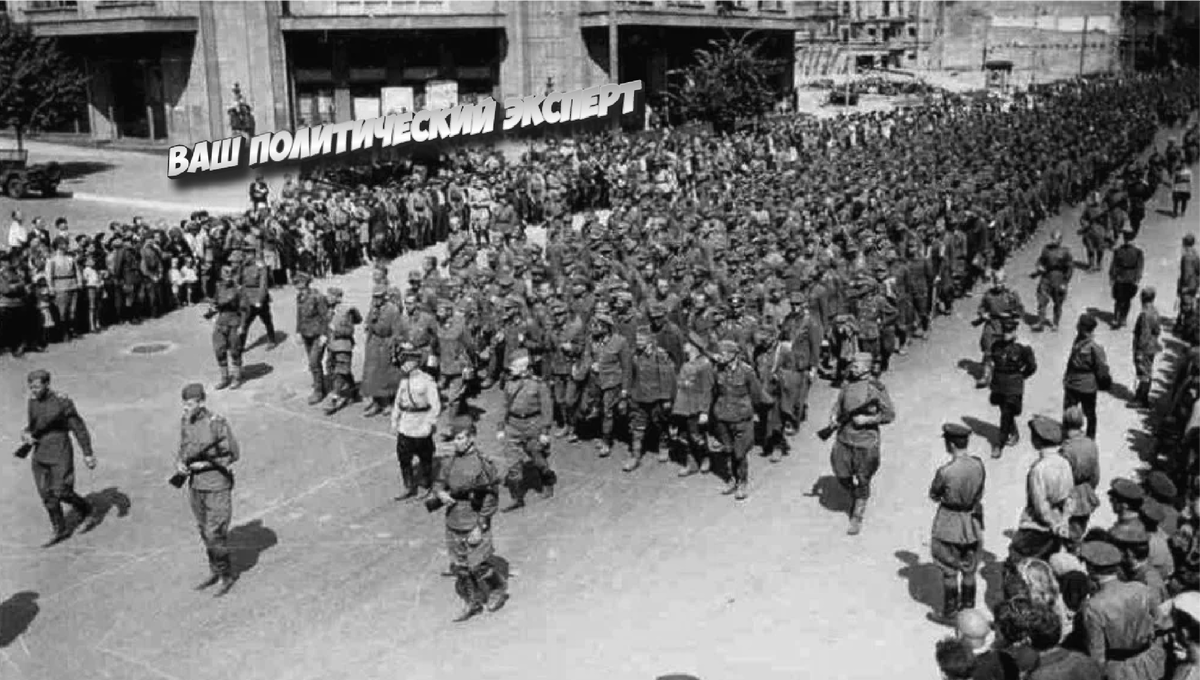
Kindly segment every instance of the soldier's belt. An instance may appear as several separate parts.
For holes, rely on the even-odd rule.
[[[427,412],[432,410],[431,406],[428,405],[423,407],[400,407],[400,411],[403,412],[415,413],[422,412]]]
[[[966,513],[969,512],[974,512],[977,506],[975,505],[962,505],[947,503],[942,503],[940,504],[942,508],[954,512]]]

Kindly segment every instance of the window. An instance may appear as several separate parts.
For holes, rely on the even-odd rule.
[[[76,9],[78,4],[75,0],[30,0],[28,7],[29,10],[51,10]]]
[[[852,13],[852,4],[849,0],[842,3],[842,15],[846,16],[850,16]]]
[[[909,25],[907,29],[908,36],[911,38],[917,38],[917,26],[913,25]]]
[[[876,39],[877,35],[877,30],[873,27],[868,27],[867,30],[867,35],[872,39]]]
[[[841,39],[843,43],[848,43],[850,39],[850,28],[841,28]]]
[[[759,10],[762,12],[769,12],[780,13],[785,11],[784,2],[781,0],[761,0],[759,3]]]
[[[889,17],[890,15],[891,4],[889,0],[882,0],[881,5],[881,13],[883,17]]]

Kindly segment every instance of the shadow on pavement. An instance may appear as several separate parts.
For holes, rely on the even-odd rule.
[[[1174,218],[1175,214],[1170,210],[1165,209],[1161,208],[1156,208],[1155,212],[1162,216]]]
[[[12,596],[0,604],[0,648],[7,647],[26,631],[41,609],[37,603],[38,593],[30,591],[23,591]]]
[[[832,512],[839,513],[849,513],[852,508],[853,501],[848,492],[840,485],[835,477],[831,475],[825,475],[818,478],[807,495],[808,497],[817,497],[822,507]]]
[[[999,427],[971,416],[962,416],[961,419],[964,424],[970,428],[975,435],[983,439],[990,444],[995,444],[999,443],[1000,435]]]
[[[82,533],[87,533],[97,528],[115,507],[118,517],[125,517],[129,515],[132,505],[130,497],[115,487],[109,487],[101,491],[89,494],[86,499],[92,508],[92,513]]]
[[[957,366],[959,369],[967,372],[973,380],[978,380],[983,375],[984,367],[982,362],[967,358],[963,358],[958,361]]]
[[[277,533],[263,525],[261,520],[254,520],[234,528],[229,532],[228,541],[232,557],[233,573],[239,576],[253,569],[257,564],[261,554],[278,543]]]
[[[939,612],[942,604],[942,574],[940,569],[931,562],[922,563],[920,557],[911,551],[899,550],[894,553],[896,558],[904,565],[896,573],[908,582],[909,595],[915,601],[928,607],[934,612]]]
[[[62,180],[72,180],[107,171],[116,168],[113,164],[103,162],[91,161],[71,161],[59,163]]]
[[[247,365],[242,367],[242,379],[247,382],[255,380],[266,376],[273,372],[273,368],[271,365],[261,362]]]

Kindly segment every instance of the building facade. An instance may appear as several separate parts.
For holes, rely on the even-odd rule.
[[[394,110],[494,98],[572,90],[615,81],[642,80],[651,101],[667,87],[672,72],[692,62],[693,51],[715,38],[752,32],[768,55],[788,62],[778,82],[782,92],[792,86],[795,35],[812,20],[798,2],[703,0],[619,2],[581,0],[508,2],[493,0],[338,0],[211,2],[200,0],[27,0],[5,3],[11,18],[31,25],[37,34],[58,38],[63,49],[77,58],[89,77],[88,107],[73,128],[96,139],[138,138],[178,144],[227,137],[232,133],[228,110],[236,104],[235,84],[251,107],[257,131],[377,116]]]

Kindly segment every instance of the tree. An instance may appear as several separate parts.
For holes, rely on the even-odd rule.
[[[765,58],[760,53],[762,43],[750,43],[748,33],[740,37],[709,41],[709,47],[695,50],[695,64],[683,69],[681,81],[669,89],[668,97],[674,112],[689,120],[710,122],[717,132],[733,131],[739,120],[759,118],[773,109],[778,93],[771,81],[784,67],[783,60]]]
[[[67,121],[84,105],[86,98],[86,78],[69,57],[59,50],[56,41],[34,35],[28,26],[13,22],[5,16],[0,16],[0,125],[11,127],[16,134],[18,149],[23,148],[23,139],[26,132],[41,130]]]

